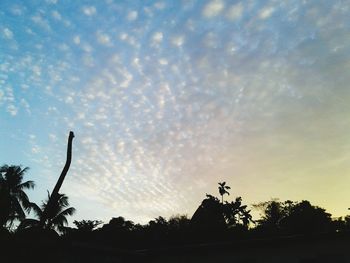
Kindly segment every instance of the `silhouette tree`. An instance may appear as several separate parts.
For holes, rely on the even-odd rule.
[[[327,213],[325,209],[315,206],[311,205],[309,201],[303,201],[296,203],[290,208],[290,212],[286,217],[281,220],[281,226],[286,229],[287,233],[296,233],[301,234],[318,233],[329,232],[332,228],[332,223],[331,214]]]
[[[78,230],[86,232],[91,232],[98,226],[103,223],[102,221],[98,220],[83,220],[79,221],[75,220],[73,223],[77,228]]]
[[[0,167],[0,226],[6,227],[7,224],[9,229],[11,229],[14,221],[17,220],[21,220],[25,218],[25,212],[30,212],[30,202],[25,190],[29,189],[33,189],[35,185],[33,181],[29,181],[23,182],[24,174],[28,171],[28,167],[23,168],[23,169],[19,166],[12,165],[12,166],[4,165]]]
[[[127,220],[126,221],[124,217],[118,216],[120,217],[113,218],[110,220],[108,224],[104,224],[101,229],[103,232],[118,233],[123,233],[130,232],[134,227],[134,223],[131,221]]]
[[[193,226],[214,229],[220,229],[225,228],[225,219],[223,213],[223,205],[219,200],[219,199],[211,195],[207,194],[205,199],[202,202],[193,215],[191,219],[191,223]]]
[[[104,242],[122,247],[127,247],[134,242],[135,242],[132,238],[132,232],[135,228],[135,224],[131,221],[127,220],[126,221],[124,217],[120,216],[119,217],[115,217],[111,219],[108,223],[103,225],[101,229],[100,227],[97,231],[95,231],[99,238],[100,242]]]
[[[344,217],[333,218],[332,221],[332,231],[339,232],[345,232],[350,230],[350,224],[349,226],[350,220],[350,216],[346,216],[343,218]]]
[[[49,214],[47,214],[44,221],[44,226],[43,224],[44,229],[53,229],[60,233],[64,232],[66,226],[68,225],[67,216],[71,216],[76,212],[75,208],[69,206],[68,197],[63,194],[59,194],[59,197],[56,203],[52,207]],[[41,207],[34,203],[30,205],[33,210],[34,214],[36,215],[37,219],[26,219],[22,220],[18,228],[20,230],[27,228],[40,226],[40,222],[42,221],[43,211],[45,210],[49,199],[50,201],[50,195],[48,191],[48,198],[42,203]]]
[[[240,225],[247,227],[250,222],[252,221],[252,217],[246,205],[242,205],[242,198],[238,197],[234,200],[236,201],[221,203],[218,198],[208,194],[206,196],[207,198],[203,200],[201,204],[195,212],[191,219],[191,223],[198,226],[213,228],[218,229],[222,229],[228,227],[234,227]]]
[[[270,234],[275,233],[280,230],[281,226],[280,225],[282,219],[288,216],[289,212],[290,214],[289,208],[293,205],[293,201],[280,202],[276,199],[272,199],[272,200],[264,202],[261,202],[257,204],[254,204],[253,207],[254,208],[261,211],[261,219],[257,220],[258,226],[261,229],[270,233]]]
[[[188,215],[175,215],[177,216],[173,216],[168,220],[168,224],[169,228],[173,231],[176,231],[184,229],[188,227],[190,223],[190,219],[186,216]]]
[[[242,225],[247,228],[249,224],[249,223],[253,221],[250,212],[250,210],[247,210],[247,206],[246,205],[242,205],[242,198],[240,197],[236,197],[235,201],[227,202],[226,201],[223,205],[223,213],[227,226],[231,227],[235,227],[239,225]]]
[[[270,201],[264,202],[254,205],[254,207],[260,209],[262,212],[262,216],[260,220],[257,220],[258,224],[257,230],[261,230],[267,234],[302,234],[326,232],[330,231],[335,228],[336,223],[332,222],[331,215],[324,210],[326,209],[311,205],[309,201],[293,202],[289,200],[284,202],[280,202],[275,199]]]
[[[227,190],[231,189],[230,187],[226,185],[226,182],[225,182],[220,183],[219,181],[218,185],[219,183],[219,192],[222,198],[222,203],[224,202],[223,197],[225,194],[230,195],[230,194]]]

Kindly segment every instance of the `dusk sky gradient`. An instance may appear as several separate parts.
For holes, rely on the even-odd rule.
[[[307,0],[265,1],[192,0],[154,1],[124,1],[112,0],[90,1],[44,0],[30,1],[0,0],[0,164],[19,164],[30,167],[26,178],[36,181],[36,189],[27,193],[38,203],[46,197],[46,190],[52,190],[65,162],[67,138],[71,129],[75,134],[72,164],[61,191],[69,196],[71,205],[78,209],[74,219],[99,219],[107,222],[112,217],[120,216],[143,223],[157,216],[168,217],[175,214],[187,214],[191,216],[207,193],[217,194],[217,182],[226,181],[231,187],[231,197],[240,196],[247,205],[275,198],[297,200],[305,199],[325,208],[335,216],[346,215],[350,202],[350,1]]]

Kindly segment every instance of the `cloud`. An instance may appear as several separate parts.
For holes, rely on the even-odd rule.
[[[211,0],[205,5],[202,11],[203,16],[208,17],[206,18],[211,18],[216,16],[220,14],[223,10],[225,6],[223,1],[221,0]]]
[[[92,56],[88,54],[87,54],[83,56],[82,59],[83,64],[88,67],[93,67],[95,65],[95,61],[93,57],[94,56]]]
[[[13,33],[9,28],[4,28],[2,31],[4,38],[9,39],[13,39],[14,34]]]
[[[85,52],[90,53],[93,51],[93,47],[89,44],[87,43],[83,43],[81,47],[82,47],[82,48]],[[80,38],[76,38],[73,40],[80,43]]]
[[[155,32],[152,37],[152,41],[154,44],[158,44],[162,42],[163,38],[163,33],[161,32]]]
[[[127,16],[127,20],[132,21],[136,20],[138,16],[138,12],[134,10],[129,12],[128,12]]]
[[[60,20],[62,20],[62,17],[60,13],[56,10],[53,10],[55,11],[51,11],[53,12],[51,13],[53,18],[59,21]]]
[[[165,66],[163,65],[168,65],[168,61],[164,58],[161,58],[158,60],[159,64]]]
[[[20,102],[21,107],[23,107],[27,113],[31,114],[31,111],[30,106],[26,99],[22,98]]]
[[[70,104],[74,103],[74,100],[72,96],[67,96],[65,99],[65,103]]]
[[[25,7],[21,5],[15,5],[11,7],[10,12],[14,15],[18,16],[22,15],[25,11]]]
[[[97,12],[96,7],[94,6],[84,6],[82,9],[82,11],[85,15],[90,16],[92,16],[96,14]]]
[[[262,9],[259,13],[259,18],[263,20],[266,19],[267,19],[273,14],[275,10],[274,7],[266,7]]]
[[[241,19],[242,15],[243,15],[244,7],[242,3],[241,2],[231,6],[228,10],[226,14],[226,17],[230,20],[235,21]]]
[[[3,92],[0,88],[0,106],[4,98],[4,90]]]
[[[266,6],[259,10],[257,1],[228,1],[186,2],[186,8],[175,4],[171,12],[166,12],[167,4],[133,5],[122,3],[101,1],[92,6],[78,6],[77,10],[93,19],[65,12],[57,15],[54,10],[65,10],[58,0],[57,6],[43,5],[35,16],[41,17],[34,24],[26,25],[10,16],[6,21],[4,28],[13,29],[19,50],[4,52],[0,66],[0,106],[3,113],[23,118],[29,130],[36,122],[45,123],[44,139],[33,142],[28,148],[28,155],[33,156],[32,149],[37,144],[39,151],[34,158],[49,170],[60,170],[62,164],[56,160],[65,160],[64,151],[59,152],[69,129],[76,131],[71,175],[67,178],[65,190],[81,208],[86,194],[109,218],[117,213],[133,219],[146,220],[159,215],[169,216],[174,213],[185,212],[192,213],[206,192],[212,192],[220,178],[235,184],[237,193],[250,187],[253,199],[267,194],[248,182],[283,184],[288,176],[297,182],[301,166],[322,160],[322,156],[312,152],[334,152],[337,160],[346,160],[341,149],[333,145],[347,145],[342,139],[350,128],[346,122],[348,94],[346,83],[348,29],[343,26],[347,20],[346,6],[334,4],[327,6],[310,1],[306,7],[299,1],[286,3],[278,7]],[[41,26],[34,26],[52,15],[62,19],[69,18],[70,26],[55,22],[51,32],[43,31]],[[17,32],[30,33],[29,41],[17,37]],[[23,7],[24,20],[33,16]],[[317,9],[304,16],[302,9]],[[276,20],[271,24],[267,19],[273,15]],[[91,216],[90,208],[85,209],[86,217]],[[316,149],[320,138],[323,146]],[[28,108],[34,115],[26,114]],[[0,36],[5,37],[3,27]]]
[[[79,45],[81,41],[80,38],[81,37],[77,35],[73,37],[73,40],[74,44]]]
[[[49,137],[51,141],[56,142],[57,140],[57,136],[54,134],[49,134]]]
[[[14,105],[13,104],[9,104],[7,107],[7,110],[5,110],[9,113],[11,114],[9,115],[16,116],[18,112],[18,108]]]
[[[175,36],[171,38],[171,43],[176,46],[179,47],[180,47],[184,44],[185,38],[182,34],[181,36]]]
[[[52,4],[57,4],[58,0],[45,0],[47,3]]]
[[[155,8],[161,10],[165,8],[166,7],[166,3],[162,1],[158,2],[157,1],[154,5]]]
[[[48,31],[52,30],[51,29],[49,22],[44,18],[43,18],[41,14],[37,14],[33,16],[32,15],[31,19],[35,24],[39,26]]]
[[[111,39],[109,35],[100,31],[99,30],[96,34],[98,43],[99,43],[106,46],[111,46],[112,44]]]
[[[35,154],[41,153],[40,152],[40,148],[38,146],[34,146],[31,148],[31,152]]]

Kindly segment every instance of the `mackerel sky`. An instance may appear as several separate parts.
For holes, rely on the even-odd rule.
[[[37,203],[46,197],[46,190],[51,190],[64,165],[67,139],[70,130],[75,132],[72,165],[61,191],[69,196],[71,205],[77,208],[75,219],[99,219],[107,221],[112,217],[123,216],[137,222],[145,222],[159,215],[166,217],[176,214],[192,214],[207,193],[217,194],[217,182],[226,180],[232,188],[230,198],[241,195],[246,205],[275,198],[298,200],[306,199],[325,208],[335,216],[345,215],[350,204],[350,9],[350,1],[309,0],[265,1],[260,0],[236,1],[221,0],[125,1],[118,0],[82,1],[57,0],[35,1],[0,0],[0,164],[19,164],[30,167],[27,178],[36,181],[37,188],[28,195]]]

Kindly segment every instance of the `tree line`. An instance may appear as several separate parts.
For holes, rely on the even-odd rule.
[[[2,236],[31,236],[36,231],[49,231],[56,234],[58,238],[70,242],[86,242],[132,248],[159,247],[179,244],[239,240],[253,238],[266,238],[297,235],[310,235],[343,232],[348,232],[350,228],[350,216],[334,218],[323,208],[313,205],[308,200],[298,201],[281,201],[274,199],[253,205],[253,209],[260,210],[261,218],[254,220],[247,205],[244,205],[241,197],[236,197],[231,201],[225,200],[225,196],[230,194],[230,188],[224,181],[218,184],[219,198],[208,193],[192,216],[179,215],[166,219],[160,216],[143,225],[135,223],[120,216],[113,218],[107,223],[97,220],[82,220],[73,222],[76,227],[68,227],[67,218],[75,213],[75,208],[69,206],[68,196],[59,193],[59,199],[46,217],[43,226],[39,224],[42,219],[43,212],[50,198],[49,191],[47,198],[39,205],[29,200],[26,192],[35,187],[35,182],[23,180],[28,169],[13,165],[2,165],[0,169],[0,224]]]

